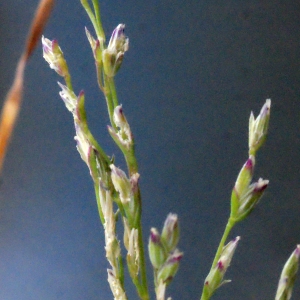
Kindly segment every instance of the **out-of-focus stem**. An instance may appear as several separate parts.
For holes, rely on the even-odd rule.
[[[36,10],[26,42],[26,45],[22,55],[18,63],[15,76],[14,81],[5,99],[1,113],[0,120],[0,172],[1,172],[8,145],[18,116],[22,101],[24,73],[27,61],[32,54],[39,40],[42,32],[48,20],[54,5],[54,0],[41,0]]]

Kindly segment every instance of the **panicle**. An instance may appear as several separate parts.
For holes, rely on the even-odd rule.
[[[285,264],[281,274],[275,299],[276,300],[288,300],[292,297],[292,292],[298,269],[299,260],[300,252],[300,245],[297,245],[297,247],[293,252]]]
[[[122,63],[124,55],[124,53],[128,50],[129,46],[129,39],[125,36],[124,32],[125,26],[124,24],[119,24],[115,29],[113,32],[108,45],[106,49],[102,51],[102,56],[103,66],[105,74],[109,77],[114,77],[119,69]]]
[[[64,77],[69,75],[67,64],[64,58],[63,53],[56,40],[52,40],[52,41],[42,36],[43,56],[45,60],[49,63],[50,68],[54,69],[60,76]]]
[[[163,243],[168,252],[170,252],[174,250],[177,246],[179,239],[180,232],[179,231],[178,216],[175,214],[170,213],[167,217],[165,221],[161,236],[162,243]]]
[[[230,282],[230,280],[223,280],[225,274],[230,264],[235,251],[237,246],[240,239],[240,237],[236,237],[235,239],[231,241],[226,245],[224,246],[219,259],[215,266],[211,269],[207,277],[206,277],[203,291],[206,298],[204,299],[210,299],[210,298],[219,287],[224,284]]]
[[[159,269],[165,262],[167,258],[167,252],[165,248],[161,242],[161,238],[159,233],[157,229],[155,228],[151,228],[148,246],[150,260],[152,264],[155,269]]]
[[[130,181],[126,175],[125,172],[118,168],[113,164],[110,165],[111,171],[111,178],[114,186],[116,190],[119,194],[121,202],[124,204],[130,202],[132,194],[131,184]]]
[[[179,263],[183,256],[183,253],[176,249],[175,250],[171,255],[169,255],[166,261],[163,266],[162,266],[158,272],[157,278],[158,282],[161,281],[162,281],[168,285],[176,274],[179,266]]]
[[[262,146],[266,138],[267,134],[270,116],[271,99],[267,99],[260,112],[260,113],[256,119],[255,119],[253,114],[251,111],[249,122],[249,153],[255,155],[256,151]]]

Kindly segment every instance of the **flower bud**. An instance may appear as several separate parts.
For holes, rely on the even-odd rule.
[[[256,151],[261,147],[265,140],[267,134],[270,116],[270,112],[271,100],[267,99],[260,112],[260,113],[256,119],[255,119],[253,114],[251,111],[249,122],[249,153],[255,155]]]
[[[244,195],[240,202],[241,202],[239,209],[239,214],[243,214],[247,213],[247,215],[249,214],[258,203],[262,196],[269,183],[269,181],[268,180],[264,180],[261,178],[259,178],[258,182],[251,184],[249,188],[249,192]]]
[[[42,35],[43,56],[45,60],[49,63],[50,68],[54,69],[60,76],[64,77],[68,75],[68,69],[67,64],[64,58],[63,53],[56,40],[51,41],[43,36]]]
[[[114,187],[119,194],[121,202],[124,204],[130,202],[132,193],[130,180],[126,176],[125,172],[115,166],[116,165],[111,164],[110,166],[111,170],[111,177]]]
[[[124,35],[124,31],[125,25],[123,24],[119,24],[115,29],[113,32],[108,45],[107,49],[103,50],[102,54],[103,66],[105,74],[109,77],[114,77],[121,65],[123,60],[124,54],[128,49],[129,43],[129,39]]]
[[[156,288],[156,299],[159,300],[164,300],[165,298],[166,287],[166,283],[165,283],[161,280],[160,280],[157,285]],[[169,300],[169,298],[167,299]]]
[[[103,42],[104,41],[96,40],[94,38],[88,30],[89,29],[85,28],[86,34],[92,49],[94,57],[97,62],[97,63],[101,63],[102,59],[102,52],[101,45]]]
[[[254,156],[250,155],[248,159],[240,171],[236,181],[232,192],[231,203],[231,215],[236,215],[239,208],[241,204],[241,198],[244,194],[248,192],[250,184],[252,179],[254,168],[255,163],[255,159]]]
[[[228,243],[223,249],[220,257],[217,263],[211,270],[205,280],[204,288],[203,293],[205,295],[205,299],[210,299],[210,298],[219,287],[223,284],[224,284],[231,281],[229,280],[223,280],[225,274],[229,266],[239,240],[240,240],[240,237],[236,237],[236,238]]]
[[[130,233],[129,240],[129,247],[127,255],[127,262],[128,268],[132,278],[136,278],[138,276],[139,270],[139,256],[138,237],[138,229],[136,229],[132,228]]]
[[[257,205],[269,183],[269,181],[267,180],[263,180],[261,177],[258,181],[252,184],[245,190],[243,194],[239,195],[236,192],[234,188],[232,193],[231,200],[231,217],[235,219],[235,221],[240,221],[242,220],[250,214],[256,205]]]
[[[77,144],[77,149],[83,161],[87,164],[88,164],[88,157],[91,150],[91,146],[80,126],[75,122],[75,126],[76,136],[73,138],[76,140]]]
[[[158,269],[163,265],[167,258],[167,254],[166,250],[161,242],[161,239],[159,234],[156,228],[151,228],[148,246],[150,260],[152,264],[155,269]]]
[[[117,277],[114,270],[112,269],[107,269],[108,277],[108,282],[110,286],[112,292],[114,296],[114,299],[122,300],[126,300],[127,298],[126,294],[120,281]]]
[[[139,173],[135,173],[133,174],[132,174],[130,178],[131,188],[133,193],[137,193],[139,188],[138,186],[139,178],[140,177]]]
[[[125,247],[128,252],[129,249],[129,245],[131,230],[129,226],[127,218],[123,217],[123,223],[124,229],[123,242]]]
[[[217,264],[217,267],[220,272],[223,272],[223,276],[227,270],[229,266],[235,251],[237,246],[240,239],[240,237],[238,236],[227,244],[228,245],[225,245],[223,249],[219,260]]]
[[[158,282],[160,282],[162,280],[167,285],[171,282],[177,271],[179,266],[179,263],[183,256],[183,253],[178,251],[177,248],[167,259],[167,260],[164,264],[160,269],[158,273],[157,278]]]
[[[239,195],[241,195],[245,193],[245,192],[248,188],[252,179],[254,169],[255,161],[255,160],[254,156],[250,155],[250,156],[242,168],[239,174],[234,187],[235,192]]]
[[[77,97],[73,91],[71,90],[66,86],[58,82],[58,84],[62,90],[62,91],[59,92],[59,94],[64,102],[65,104],[65,105],[70,112],[74,113],[75,110],[77,105]]]
[[[115,107],[113,117],[115,123],[117,127],[124,130],[125,132],[125,128],[129,126],[126,118],[123,112],[122,105],[119,105]]]
[[[122,148],[124,148],[128,150],[133,144],[133,140],[131,130],[126,118],[123,112],[122,105],[117,105],[114,110],[113,119],[118,129],[116,132],[112,127],[108,127],[109,132],[117,144]]]
[[[130,233],[129,240],[129,246],[128,253],[131,257],[135,257],[135,260],[138,260],[139,256],[138,249],[138,229],[133,228]]]
[[[132,136],[130,128],[126,118],[123,111],[122,106],[123,105],[119,105],[115,107],[113,117],[115,123],[118,128],[119,126],[119,134],[121,139],[125,142],[126,140],[129,142],[133,141],[132,140]]]
[[[172,214],[170,213],[167,217],[166,221],[165,221],[161,236],[161,240],[165,247],[168,252],[169,252],[173,251],[176,247],[178,243],[179,239],[179,229],[178,218],[176,214]]]
[[[292,297],[292,292],[298,269],[299,258],[300,254],[300,245],[297,245],[297,247],[293,252],[285,264],[281,274],[275,299],[276,300],[288,300]]]

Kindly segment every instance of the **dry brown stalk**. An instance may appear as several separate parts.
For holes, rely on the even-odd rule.
[[[22,100],[24,73],[27,61],[33,52],[39,40],[54,5],[54,0],[41,0],[36,10],[26,42],[26,46],[22,54],[17,66],[14,81],[4,101],[4,104],[2,110],[0,122],[0,173],[2,170],[3,164],[9,141],[13,131],[20,108]]]

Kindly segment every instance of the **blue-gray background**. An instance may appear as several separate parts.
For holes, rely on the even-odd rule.
[[[272,99],[272,113],[268,141],[258,155],[255,177],[270,178],[270,185],[261,203],[250,217],[234,229],[232,236],[243,236],[226,278],[234,281],[219,290],[214,299],[229,299],[260,300],[273,299],[282,265],[300,240],[300,180],[299,167],[300,93],[299,56],[300,2],[273,0],[228,1],[180,0],[147,1],[103,0],[101,4],[104,27],[108,36],[119,23],[126,23],[126,33],[130,38],[130,50],[116,79],[120,100],[135,135],[141,176],[141,185],[144,205],[143,216],[145,240],[151,227],[161,227],[168,212],[179,213],[181,228],[181,240],[179,246],[185,253],[177,276],[167,292],[176,299],[199,299],[202,285],[229,213],[229,198],[236,175],[247,157],[247,128],[250,111],[257,113],[267,97]],[[103,230],[98,219],[92,184],[87,169],[75,149],[73,123],[59,96],[56,81],[61,80],[43,61],[40,46],[31,59],[26,71],[24,102],[5,164],[0,191],[0,299],[7,300],[57,299],[72,300],[112,300],[106,279],[107,264],[104,258]],[[45,32],[48,38],[58,40],[69,63],[76,91],[85,89],[88,115],[92,130],[109,154],[115,154],[117,165],[124,166],[122,158],[106,132],[108,122],[104,100],[97,87],[92,55],[84,34],[84,26],[92,27],[78,0],[58,1]],[[17,60],[21,53],[27,32],[37,1],[0,1],[0,90],[3,99],[12,81]],[[300,280],[293,299],[300,299]],[[138,299],[131,287],[128,293],[130,299]]]

